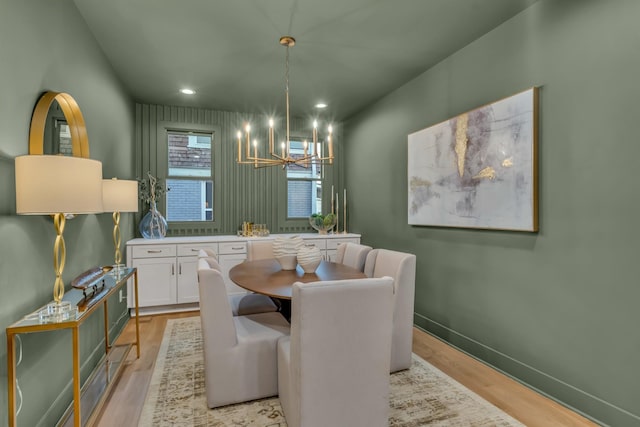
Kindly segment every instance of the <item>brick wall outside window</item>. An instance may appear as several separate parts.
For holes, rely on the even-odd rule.
[[[202,211],[204,207],[201,206],[202,194],[202,185],[200,181],[192,180],[172,180],[170,179],[166,182],[171,190],[167,194],[168,209],[167,216],[167,221],[187,221],[197,219],[201,219]]]

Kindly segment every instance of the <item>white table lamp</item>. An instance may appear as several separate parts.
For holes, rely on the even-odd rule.
[[[138,182],[131,180],[119,180],[116,178],[102,180],[102,184],[103,204],[104,212],[112,212],[114,225],[113,232],[113,239],[115,251],[114,259],[115,263],[114,267],[118,270],[121,266],[121,250],[120,252],[121,241],[119,224],[121,212],[138,212]]]
[[[51,308],[53,321],[63,320],[69,316],[63,306],[62,299],[65,291],[62,275],[66,258],[66,252],[63,234],[66,219],[64,214],[86,214],[103,212],[102,205],[102,164],[98,161],[80,157],[70,157],[58,155],[26,155],[15,158],[16,198],[16,210],[18,214],[29,215],[53,215],[56,234],[54,249],[54,268],[56,276],[53,293],[55,304]]]

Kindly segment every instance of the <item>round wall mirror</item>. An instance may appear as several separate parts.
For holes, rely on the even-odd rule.
[[[41,97],[35,107],[31,122],[29,141],[29,154],[33,155],[52,154],[70,155],[74,157],[80,157],[89,158],[89,147],[85,123],[76,101],[69,94],[57,92],[45,92]],[[49,136],[45,139],[45,134]]]

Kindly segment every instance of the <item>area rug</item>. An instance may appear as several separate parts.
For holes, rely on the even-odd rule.
[[[202,340],[199,317],[170,319],[167,324],[138,425],[142,427],[216,427],[237,426],[286,427],[286,423],[277,397],[265,399],[213,409],[207,408],[205,390]],[[391,374],[390,389],[390,412],[389,425],[398,427],[435,426],[523,426],[520,423],[414,354],[411,369]]]

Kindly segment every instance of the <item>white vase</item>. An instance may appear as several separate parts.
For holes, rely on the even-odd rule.
[[[305,273],[314,273],[320,263],[322,259],[322,255],[320,251],[317,247],[303,247],[298,251],[297,257],[297,261]]]
[[[274,240],[273,245],[273,250],[274,256],[281,266],[282,270],[295,270],[297,263],[297,254],[300,248],[304,246],[303,240],[298,236],[293,236],[288,238],[279,237]]]

